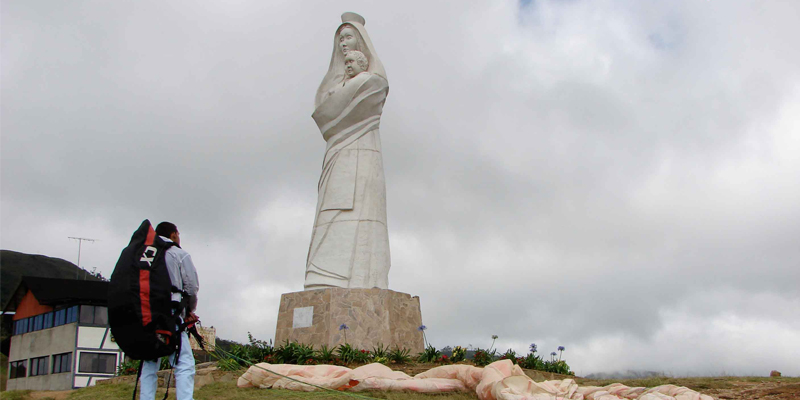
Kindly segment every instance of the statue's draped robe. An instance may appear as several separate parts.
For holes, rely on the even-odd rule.
[[[363,72],[339,87],[319,104],[312,116],[327,143],[326,151],[319,183],[317,211],[307,261],[305,289],[330,287],[361,288],[388,288],[388,271],[390,267],[390,258],[386,220],[386,199],[379,127],[382,108],[388,92],[388,82],[380,75]]]

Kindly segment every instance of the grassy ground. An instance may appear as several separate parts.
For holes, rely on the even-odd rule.
[[[0,391],[5,391],[7,382],[8,374],[8,360],[6,355],[0,353]]]
[[[580,378],[576,379],[581,386],[603,386],[613,383],[620,383],[632,387],[651,387],[668,384],[682,386],[717,397],[731,399],[800,399],[800,378],[736,377],[708,377],[686,378],[655,377],[646,379],[624,380],[591,380]],[[238,388],[235,382],[224,382],[207,385],[196,391],[194,397],[198,400],[240,400],[261,399],[346,400],[354,400],[367,398],[393,400],[478,400],[475,393],[423,394],[408,392],[369,392],[365,393],[325,392],[296,392],[272,389]],[[110,384],[97,386],[66,392],[41,392],[21,391],[3,392],[2,400],[126,400],[131,398],[133,387],[127,384]],[[775,398],[776,386],[781,390],[782,395]],[[165,391],[161,388],[156,398],[161,399]],[[171,389],[169,399],[175,400],[174,389]],[[766,386],[769,390],[754,390]]]
[[[233,400],[268,399],[350,400],[355,400],[367,398],[393,400],[476,400],[478,396],[473,393],[458,393],[429,395],[409,392],[373,392],[369,393],[321,392],[297,392],[282,390],[247,388],[237,388],[235,382],[226,382],[207,385],[195,391],[194,396],[195,400]],[[64,397],[58,396],[53,398],[72,400],[129,400],[132,394],[133,386],[125,384],[115,384],[113,385],[99,385],[73,391]],[[36,392],[24,391],[3,392],[2,400],[31,400]],[[159,389],[156,399],[163,399],[164,389]],[[174,387],[170,392],[168,399],[175,400]],[[36,397],[41,400],[48,397]],[[40,392],[46,396],[46,392]]]
[[[795,384],[800,384],[800,378],[784,377],[777,378],[763,377],[706,377],[684,378],[658,377],[651,377],[653,378],[621,380],[600,380],[576,379],[581,386],[605,386],[614,383],[621,383],[627,386],[634,387],[652,387],[669,384],[686,387],[699,392],[703,392],[713,389],[734,389],[747,384],[768,383]]]

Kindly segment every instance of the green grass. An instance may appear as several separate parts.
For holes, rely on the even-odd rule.
[[[770,382],[800,383],[800,378],[782,377],[775,378],[765,377],[736,377],[724,376],[722,377],[701,377],[685,378],[663,377],[655,377],[639,379],[624,379],[620,380],[616,379],[600,380],[579,379],[575,380],[582,386],[605,386],[614,383],[619,383],[631,387],[652,387],[669,384],[680,386],[684,386],[690,389],[701,392],[705,390],[714,389],[731,389],[737,387],[736,382],[747,382],[751,383]]]
[[[365,392],[357,393],[335,392],[298,392],[276,389],[238,388],[235,381],[210,384],[195,391],[194,397],[198,400],[303,399],[318,400],[354,400],[367,398],[391,400],[477,400],[477,395],[473,393],[423,394],[411,392]],[[779,378],[759,377],[707,377],[689,378],[654,377],[643,379],[615,380],[592,380],[580,378],[576,379],[581,386],[605,386],[612,383],[620,383],[632,387],[651,387],[668,384],[687,387],[697,391],[704,391],[714,389],[727,389],[736,388],[738,383],[781,382],[787,384],[800,384],[800,377],[783,377]],[[127,400],[131,398],[133,387],[127,384],[108,384],[79,389],[69,395],[68,400]],[[19,391],[3,392],[2,400],[30,400],[30,391]],[[162,399],[165,389],[159,389],[156,399]],[[175,400],[175,391],[173,387],[168,399]]]
[[[8,360],[6,355],[0,353],[0,392],[5,392],[6,388],[8,376]]]
[[[32,391],[28,390],[19,390],[21,391],[17,391],[3,392],[2,396],[3,400],[24,400],[29,399],[28,394]]]
[[[221,382],[207,385],[195,391],[194,396],[195,400],[228,400],[277,399],[344,400],[356,400],[368,398],[392,400],[477,400],[477,394],[471,393],[423,394],[411,392],[365,392],[357,393],[335,392],[299,392],[275,389],[238,388],[235,382]],[[132,394],[133,386],[125,384],[108,384],[79,389],[69,395],[68,400],[129,400]],[[29,400],[29,391],[12,391],[3,393],[2,400]],[[175,389],[171,387],[168,399],[175,400]],[[162,399],[164,394],[164,389],[159,389],[155,399]]]

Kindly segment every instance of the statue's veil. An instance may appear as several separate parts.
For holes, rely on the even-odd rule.
[[[379,75],[388,81],[384,68],[364,27],[365,19],[358,14],[350,12],[342,13],[342,24],[338,27],[334,36],[333,52],[329,68],[318,89],[315,99],[315,108],[317,108],[325,97],[324,95],[334,86],[343,82],[345,77],[344,64],[344,55],[339,48],[338,43],[338,34],[344,27],[349,25],[356,30],[359,50],[366,56],[369,61],[369,67],[367,71],[373,74]]]

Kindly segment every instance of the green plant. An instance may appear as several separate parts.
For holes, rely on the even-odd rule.
[[[373,357],[370,351],[362,349],[356,352],[353,357],[354,361],[358,363],[366,363],[364,364],[371,362],[371,361]]]
[[[456,363],[464,360],[466,356],[466,349],[463,348],[459,346],[457,346],[453,349],[452,354],[452,359],[451,357],[452,362]]]
[[[512,363],[517,364],[518,362],[517,358],[516,353],[513,349],[509,348],[500,358],[501,359],[508,359],[512,361]]]
[[[341,361],[345,363],[351,363],[355,361],[357,356],[356,353],[360,352],[347,343],[345,343],[338,346],[336,350],[336,354]]]
[[[315,353],[312,345],[306,345],[297,343],[292,349],[294,353],[293,352],[293,357],[299,365],[312,364],[316,364],[314,357]]]
[[[331,363],[334,359],[334,349],[330,349],[327,345],[322,345],[316,352],[315,357],[319,362],[324,363]]]
[[[543,370],[547,372],[557,373],[564,375],[574,375],[574,372],[571,371],[569,366],[567,365],[566,361],[560,360],[555,360],[551,361],[543,361]]]
[[[385,365],[389,363],[389,358],[386,356],[383,356],[379,357],[374,357],[373,362],[383,364]]]
[[[519,364],[522,368],[538,370],[544,370],[545,367],[542,359],[534,353],[530,353],[519,360]]]
[[[120,364],[117,369],[116,375],[119,376],[130,375],[136,375],[141,361],[139,360],[130,360],[128,359],[121,363]]]
[[[242,368],[242,367],[238,361],[231,358],[220,358],[217,363],[217,368],[222,371],[236,371]]]
[[[428,345],[423,352],[418,354],[417,359],[420,362],[436,362],[441,356],[441,352],[431,345]]]
[[[476,351],[473,357],[473,361],[476,366],[485,366],[493,362],[495,358],[496,354],[496,350],[489,351],[480,349],[476,349]]]
[[[395,347],[395,349],[388,353],[388,358],[392,363],[399,364],[403,364],[407,363],[411,361],[410,350],[406,348],[400,349],[399,347]]]
[[[494,344],[496,340],[497,338],[498,340],[498,335],[493,335],[491,336],[493,340],[493,341],[491,345],[490,346],[489,351],[492,351],[493,349]]]
[[[246,349],[244,358],[253,363],[256,363],[268,360],[274,353],[274,347],[271,340],[268,342],[254,338],[252,334],[248,332],[249,345],[244,346]]]
[[[295,343],[290,343],[287,338],[284,344],[274,347],[274,353],[273,358],[275,363],[282,364],[296,364],[296,360],[293,358],[294,352],[292,346]]]
[[[376,358],[388,358],[389,350],[389,348],[385,346],[381,343],[380,343],[375,347],[373,347],[372,352],[373,357]]]

